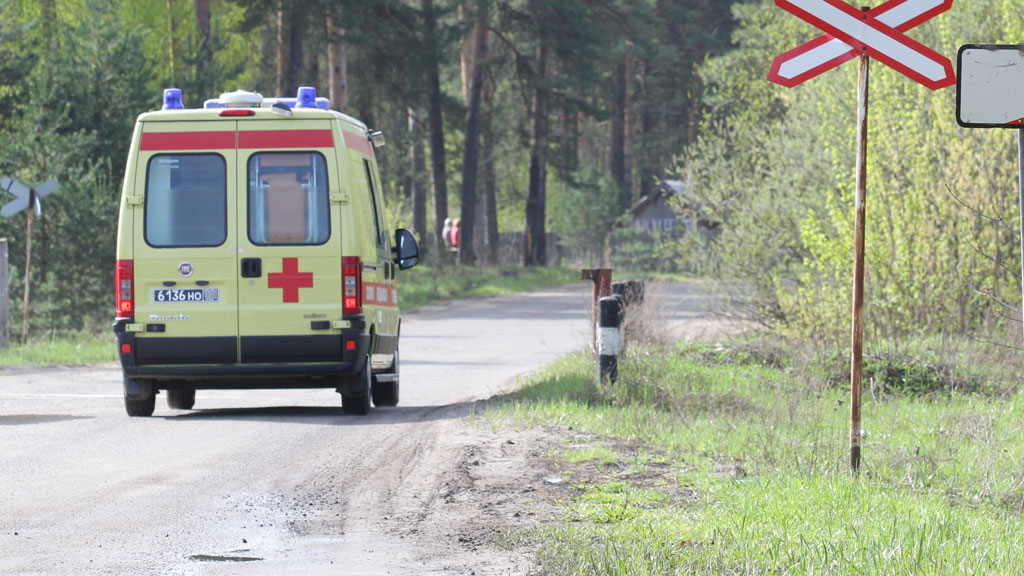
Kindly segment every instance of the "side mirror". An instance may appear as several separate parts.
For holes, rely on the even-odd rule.
[[[409,269],[417,265],[419,260],[419,251],[418,244],[413,233],[406,229],[397,229],[395,233],[395,246],[394,251],[396,255],[394,261],[401,270]]]

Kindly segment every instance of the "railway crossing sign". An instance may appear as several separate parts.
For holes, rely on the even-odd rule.
[[[58,183],[56,179],[50,179],[33,190],[21,183],[8,177],[1,177],[0,182],[0,188],[16,197],[0,209],[0,216],[8,218],[24,210],[31,203],[35,204],[34,209],[39,213],[39,200],[57,190]]]
[[[822,30],[825,35],[775,57],[768,80],[787,87],[793,87],[855,58],[859,59],[857,147],[854,236],[854,280],[853,284],[850,395],[850,468],[858,473],[861,457],[861,414],[864,327],[863,323],[868,142],[869,80],[869,65],[872,58],[880,61],[909,78],[935,91],[957,83],[952,63],[948,58],[908,37],[905,32],[952,8],[952,0],[889,0],[872,9],[858,9],[843,0],[775,0],[776,5]]]
[[[884,63],[908,77],[934,90],[954,85],[956,81],[952,61],[909,37],[904,33],[951,8],[953,0],[890,0],[870,10],[862,11],[841,0],[775,0],[776,5],[822,30],[827,34],[780,55],[774,60],[768,80],[791,88],[861,55],[867,55]]]
[[[39,200],[55,191],[59,182],[55,179],[48,180],[38,187],[33,189],[9,177],[0,177],[0,187],[4,191],[14,195],[15,199],[9,202],[0,209],[0,216],[8,218],[18,213],[32,205],[27,215],[26,224],[26,251],[23,302],[23,320],[22,335],[23,341],[27,341],[28,333],[30,280],[31,276],[31,256],[33,212],[41,213],[41,206]]]

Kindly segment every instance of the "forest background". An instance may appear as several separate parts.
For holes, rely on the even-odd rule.
[[[500,233],[522,233],[522,265],[547,264],[554,231],[563,254],[584,267],[612,264],[715,277],[733,292],[732,311],[780,331],[838,344],[848,331],[851,278],[856,66],[843,66],[792,90],[765,81],[773,57],[817,35],[815,30],[765,0],[734,2],[700,0],[0,0],[0,173],[32,185],[58,177],[61,190],[46,199],[34,232],[32,335],[106,331],[111,316],[117,202],[135,116],[159,107],[163,88],[180,87],[188,107],[228,90],[247,89],[269,96],[293,95],[299,85],[312,85],[336,107],[385,132],[389,145],[380,157],[392,224],[414,228],[434,265],[450,265],[437,247],[444,217],[463,219],[462,266],[495,262]],[[1020,286],[1015,137],[1003,130],[961,130],[954,120],[955,90],[930,91],[877,63],[872,68],[867,252],[869,336],[963,334],[1018,346]],[[911,36],[951,58],[963,43],[1017,43],[1024,34],[1024,19],[1015,0],[970,0],[911,32]],[[666,179],[683,180],[687,188],[676,209],[711,233],[666,235],[646,242],[628,226],[628,209]],[[10,239],[11,296],[22,293],[25,230],[23,214],[0,222],[0,235]],[[624,249],[605,263],[606,239]],[[20,298],[12,297],[12,316],[20,317]]]

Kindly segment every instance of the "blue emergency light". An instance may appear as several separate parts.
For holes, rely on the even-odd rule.
[[[184,108],[181,89],[175,88],[164,89],[163,96],[163,103],[162,110],[175,110]]]
[[[315,87],[299,87],[296,98],[270,98],[261,100],[263,107],[277,103],[282,104],[290,108],[318,108],[324,110],[330,110],[330,100],[323,97],[317,97]],[[165,100],[164,109],[175,109],[182,108],[180,90],[174,89],[165,90]],[[204,102],[203,109],[217,109],[226,107],[225,103],[219,98],[211,98]],[[169,106],[167,93],[172,90],[178,90],[177,106]],[[253,107],[261,107],[259,103]]]
[[[297,94],[297,102],[296,107],[308,108],[312,107],[316,107],[316,87],[299,87]]]

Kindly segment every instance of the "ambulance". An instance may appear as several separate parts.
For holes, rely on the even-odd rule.
[[[206,101],[202,109],[184,109],[180,89],[165,90],[162,110],[142,114],[137,120],[128,157],[119,213],[115,282],[117,351],[123,371],[125,409],[129,416],[152,416],[157,393],[165,392],[170,409],[191,410],[199,389],[335,388],[340,394],[344,413],[367,414],[372,406],[394,406],[399,402],[399,314],[396,274],[419,263],[418,243],[408,229],[388,230],[375,151],[384,137],[357,120],[333,110],[312,88],[302,87],[295,98],[264,98],[256,92],[234,91]]]

